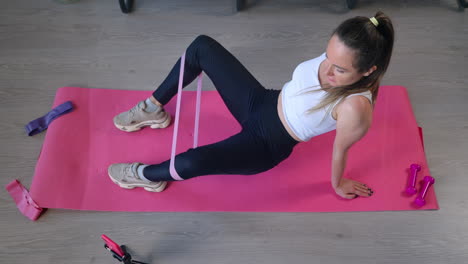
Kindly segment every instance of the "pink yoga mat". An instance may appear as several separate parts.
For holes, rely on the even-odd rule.
[[[238,211],[285,212],[375,211],[396,210],[439,209],[433,186],[426,195],[427,204],[420,209],[411,205],[416,196],[408,197],[404,193],[409,174],[408,169],[411,163],[417,163],[423,166],[418,178],[418,190],[423,176],[430,175],[418,129],[405,88],[397,86],[382,87],[377,102],[372,126],[367,135],[350,150],[345,176],[365,183],[372,187],[375,193],[372,197],[348,200],[338,197],[331,188],[330,179],[332,148],[335,132],[330,132],[298,145],[290,157],[272,170],[260,174],[247,176],[237,175],[220,175],[204,176],[185,181],[170,183],[163,193],[148,192],[140,188],[129,190],[120,188],[108,178],[107,169],[110,164],[137,161],[149,164],[159,163],[170,158],[173,126],[157,130],[146,128],[138,132],[126,133],[115,128],[112,121],[115,115],[132,107],[139,101],[151,95],[151,91],[132,91],[67,87],[58,89],[53,106],[71,100],[76,110],[57,119],[49,126],[41,154],[38,160],[30,194],[41,207],[86,210],[125,211]],[[216,91],[204,91],[202,97],[199,145],[209,144],[227,138],[241,129],[227,109]],[[192,146],[195,92],[183,91],[178,149],[177,154]],[[174,114],[175,98],[166,107],[167,111]]]

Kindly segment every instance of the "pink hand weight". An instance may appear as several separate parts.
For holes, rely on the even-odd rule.
[[[417,164],[411,164],[410,168],[411,172],[411,174],[409,178],[406,190],[406,192],[408,195],[412,195],[416,193],[417,191],[415,187],[416,184],[417,174],[421,169],[421,166]]]
[[[420,207],[425,205],[426,204],[425,197],[430,186],[434,184],[435,183],[435,179],[433,177],[429,176],[425,176],[424,179],[424,185],[422,190],[416,199],[415,199],[414,203]]]

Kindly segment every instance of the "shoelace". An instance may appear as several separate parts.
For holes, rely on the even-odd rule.
[[[126,176],[131,177],[129,178],[139,179],[138,175],[135,173],[134,173],[132,169],[134,165],[132,164],[131,166],[127,166],[123,167],[123,174]]]
[[[133,117],[135,114],[138,108],[139,110],[140,106],[140,103],[138,103],[138,104],[131,108],[129,111],[130,116]]]

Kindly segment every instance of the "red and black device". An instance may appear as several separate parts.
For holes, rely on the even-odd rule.
[[[111,252],[114,258],[125,264],[145,264],[147,263],[137,261],[132,259],[131,255],[127,252],[125,245],[120,246],[104,234],[100,237],[106,242],[104,246],[107,250]]]

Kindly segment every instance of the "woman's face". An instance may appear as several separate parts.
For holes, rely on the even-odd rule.
[[[377,68],[374,66],[368,71],[364,73],[359,73],[353,66],[353,62],[355,59],[355,51],[349,48],[340,40],[338,36],[333,35],[329,41],[326,51],[326,59],[323,65],[323,72],[326,79],[321,82],[328,83],[333,87],[338,86],[350,85],[354,83],[361,79],[363,76],[367,76],[373,72]]]

